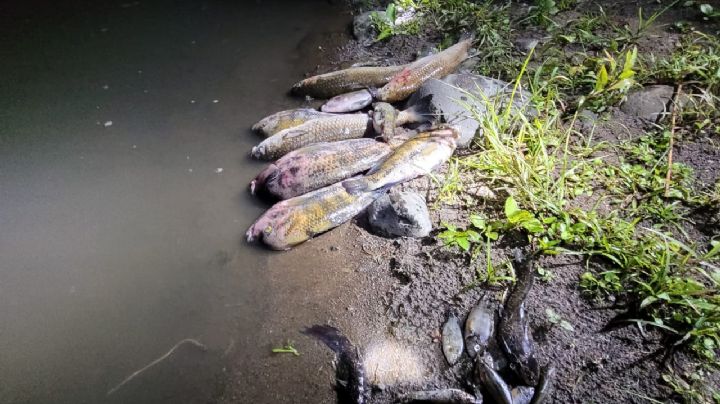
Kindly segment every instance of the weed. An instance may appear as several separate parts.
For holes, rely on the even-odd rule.
[[[565,330],[571,332],[575,330],[571,323],[564,319],[551,308],[546,308],[545,313],[548,320],[552,325],[557,325],[561,328]]]
[[[289,353],[295,356],[300,356],[300,354],[297,350],[293,345],[293,341],[288,341],[281,347],[272,348],[272,353]]]

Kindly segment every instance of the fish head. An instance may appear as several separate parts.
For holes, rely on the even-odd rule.
[[[268,210],[259,218],[253,224],[246,233],[246,239],[248,242],[263,241],[266,243],[273,240],[272,237],[277,233],[278,224],[283,222],[287,218],[290,209],[285,202],[279,202]]]
[[[252,126],[252,130],[256,132],[264,133],[269,131],[270,129],[275,127],[278,123],[278,119],[276,115],[271,115],[261,120]]]
[[[263,159],[266,153],[266,146],[262,143],[258,145],[253,147],[251,151],[251,156],[257,159]]]
[[[277,181],[280,171],[278,167],[274,164],[270,164],[267,168],[260,172],[250,184],[250,191],[253,195],[264,190],[270,189],[272,184]]]
[[[397,116],[397,111],[390,103],[379,102],[374,105],[374,110],[372,116],[373,128],[376,133],[381,135],[387,141],[393,137]]]
[[[303,214],[291,209],[287,209],[277,213],[272,222],[265,223],[262,232],[262,239],[265,244],[276,250],[286,250],[293,246],[301,243],[310,238],[307,232],[307,222]]]

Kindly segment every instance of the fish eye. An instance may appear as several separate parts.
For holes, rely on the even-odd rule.
[[[269,234],[272,233],[273,229],[272,226],[268,225],[263,231],[265,234]]]

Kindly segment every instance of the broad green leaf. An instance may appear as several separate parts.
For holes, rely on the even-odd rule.
[[[713,13],[713,7],[709,4],[705,3],[700,5],[700,10],[703,14],[708,15],[709,15]]]
[[[544,229],[541,222],[537,219],[533,217],[533,218],[522,223],[522,225],[526,230],[532,234],[536,234],[541,233]]]
[[[559,326],[567,331],[571,331],[570,332],[574,331],[574,326],[573,328],[572,324],[565,320],[561,320],[559,324]]]
[[[396,9],[395,4],[391,2],[387,7],[386,11],[386,15],[391,24],[394,24],[396,17]]]
[[[470,243],[467,238],[463,237],[456,239],[456,242],[459,247],[465,251],[468,251],[470,247]]]
[[[621,79],[629,78],[635,75],[634,66],[636,61],[637,55],[637,47],[633,47],[632,51],[627,52],[624,65],[623,70],[619,77]]]
[[[598,73],[595,85],[595,91],[598,92],[602,91],[606,86],[608,82],[608,74],[606,69],[604,65],[602,65]]]
[[[506,199],[504,208],[505,214],[508,219],[519,212],[520,210],[517,203],[512,196],[510,196]]]

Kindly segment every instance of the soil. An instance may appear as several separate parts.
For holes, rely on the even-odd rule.
[[[500,307],[507,286],[474,286],[478,262],[471,264],[466,257],[442,246],[436,239],[437,230],[425,239],[389,239],[369,233],[363,216],[354,221],[288,252],[272,255],[272,278],[286,286],[275,295],[271,310],[279,310],[275,317],[285,320],[266,324],[268,340],[264,350],[292,338],[302,356],[270,356],[256,374],[272,375],[273,371],[294,377],[278,381],[284,386],[274,391],[259,385],[257,394],[245,395],[247,377],[236,377],[236,386],[228,389],[221,401],[272,396],[279,402],[334,402],[332,352],[297,331],[309,325],[307,316],[293,316],[294,309],[313,310],[316,323],[328,323],[341,329],[366,357],[372,356],[372,366],[366,369],[373,384],[370,403],[389,403],[406,391],[453,387],[472,391],[471,362],[466,356],[452,368],[445,361],[439,340],[440,330],[450,310],[464,317],[480,299]],[[681,400],[661,379],[668,366],[691,370],[693,359],[684,352],[675,352],[672,362],[665,362],[666,343],[660,333],[632,325],[609,327],[610,322],[625,311],[610,301],[597,302],[582,295],[577,282],[589,263],[574,256],[543,256],[536,263],[554,276],[546,281],[537,280],[526,302],[538,356],[543,364],[553,363],[557,369],[554,391],[549,402],[645,402],[649,398],[662,401]],[[437,35],[431,32],[418,36],[400,36],[366,47],[351,39],[333,49],[329,59],[307,74],[323,73],[355,61],[380,58],[385,65],[413,61],[419,52],[437,41]],[[720,176],[720,149],[716,137],[681,140],[675,149],[675,160],[690,165],[701,183],[711,187]],[[613,108],[596,122],[595,140],[614,142],[640,137],[650,125]],[[437,189],[426,179],[418,179],[397,187],[401,190],[414,190],[426,195],[436,230],[441,222],[460,223],[469,213],[460,206],[443,205],[437,199]],[[664,29],[678,17],[673,10],[661,16],[639,48],[639,52],[669,53],[678,37]],[[649,15],[661,6],[651,1],[631,2],[601,2],[611,19],[637,25],[637,7]],[[719,234],[718,225],[710,225],[713,213],[699,212],[690,230],[700,244]],[[506,239],[492,252],[492,262],[498,267],[517,248],[524,248],[522,241]],[[546,313],[549,307],[573,326],[571,331],[549,323]],[[538,37],[537,27],[517,28],[514,37]],[[705,382],[718,389],[718,374],[714,374]],[[593,130],[590,124],[579,130]],[[394,355],[396,349],[407,355]]]

